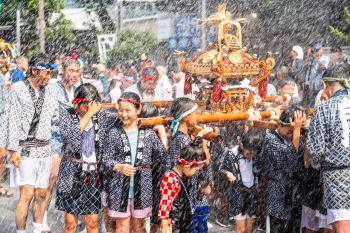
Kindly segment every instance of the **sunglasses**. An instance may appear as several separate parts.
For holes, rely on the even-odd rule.
[[[31,70],[33,75],[38,76],[52,76],[53,74],[53,70],[46,69],[42,69],[32,68],[32,70]]]

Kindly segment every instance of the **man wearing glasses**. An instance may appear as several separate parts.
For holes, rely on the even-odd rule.
[[[43,53],[31,59],[30,64],[29,76],[26,80],[15,83],[10,90],[8,102],[8,139],[7,148],[11,153],[11,159],[13,164],[16,168],[15,175],[16,182],[20,190],[20,196],[17,202],[15,212],[17,233],[25,233],[26,222],[29,206],[33,199],[33,217],[34,233],[41,233],[43,219],[45,208],[45,199],[49,182],[52,160],[52,152],[50,146],[50,141],[52,134],[52,121],[58,110],[57,101],[55,98],[55,93],[48,85],[53,72],[52,67],[48,62],[47,58]]]

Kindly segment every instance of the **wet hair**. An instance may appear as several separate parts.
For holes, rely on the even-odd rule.
[[[66,60],[62,62],[62,66],[64,70],[69,66],[73,64],[75,65],[79,65],[80,68],[81,64],[79,61],[79,60],[68,57],[67,60]]]
[[[206,158],[205,154],[202,147],[202,143],[203,141],[201,137],[196,137],[194,141],[192,142],[187,146],[183,149],[181,150],[180,154],[180,158],[190,162],[194,160],[197,161],[204,161]]]
[[[81,102],[79,103],[84,103],[94,101],[100,101],[100,96],[96,87],[91,84],[87,83],[86,83],[77,87],[77,88],[74,93],[74,98],[82,98],[86,99],[86,102]]]
[[[153,67],[147,67],[142,70],[141,75],[142,76],[146,75],[153,76],[158,76],[159,74],[156,68],[152,66]]]
[[[258,129],[252,129],[247,132],[248,133],[243,134],[241,142],[243,146],[243,148],[251,151],[256,154],[257,153],[260,151],[264,140],[263,131]]]
[[[127,69],[126,70],[124,73],[125,77],[126,76],[134,77],[134,78],[138,76],[138,73],[135,67],[133,66],[132,66]]]
[[[142,102],[141,101],[140,96],[137,94],[133,92],[126,92],[122,93],[119,100],[124,98],[125,99],[129,99],[138,103]],[[138,109],[142,106],[137,106],[136,104],[133,104],[137,110]]]
[[[139,116],[141,118],[157,117],[161,115],[160,114],[159,110],[153,103],[147,102],[145,103],[143,103],[141,107],[141,112]]]
[[[288,77],[281,79],[278,83],[278,88],[280,89],[287,85],[294,85],[296,84],[294,80],[292,78]]]
[[[338,45],[334,46],[331,47],[331,52],[342,52],[342,48]]]
[[[328,68],[324,74],[324,77],[334,77],[346,79],[350,79],[350,74],[349,70],[345,64],[337,64],[339,65],[334,65]],[[327,81],[325,82],[330,82],[328,81]]]
[[[196,104],[192,99],[185,97],[180,97],[175,100],[171,106],[169,113],[170,116],[176,118],[177,118],[181,115],[195,106]]]
[[[32,75],[32,68],[36,66],[45,66],[51,62],[49,58],[46,54],[42,53],[39,53],[31,58],[29,62],[29,74]]]
[[[50,61],[49,57],[45,54],[44,53],[40,53],[40,54],[34,56],[30,59],[29,64],[30,67],[39,66],[44,66],[51,62]]]
[[[109,93],[116,87],[119,80],[115,79],[112,79],[109,85],[108,89],[108,93]]]
[[[316,53],[318,51],[323,47],[321,43],[320,42],[316,42],[312,44],[311,47],[311,51],[312,53]]]
[[[294,112],[297,111],[304,111],[305,113],[305,108],[304,108],[300,105],[295,104],[291,105],[281,113],[279,120],[281,122],[289,124],[291,123],[290,120],[294,121]]]
[[[240,143],[244,134],[245,125],[233,125],[229,126],[226,126],[223,130],[222,135],[225,135],[224,140],[224,144],[229,147],[232,147]]]

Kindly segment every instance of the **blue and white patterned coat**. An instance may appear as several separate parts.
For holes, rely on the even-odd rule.
[[[235,166],[238,164],[240,159],[244,159],[243,155],[239,151],[238,146],[236,146],[231,149],[227,151],[227,153],[224,157],[220,165],[219,171],[223,174],[223,180],[221,181],[222,185],[225,185],[225,189],[223,193],[228,201],[228,209],[229,217],[234,217],[239,214],[241,214],[243,210],[244,204],[244,199],[243,194],[239,187],[239,182],[243,182],[237,180],[233,183],[229,182],[225,174],[226,171],[230,172],[236,177],[238,177],[237,170]],[[257,209],[256,205],[254,209]],[[254,201],[256,200],[251,200]]]
[[[27,139],[31,123],[33,119],[35,109],[27,86],[22,80],[12,85],[9,95],[7,105],[8,103],[8,136],[7,149],[12,151],[21,152],[21,147],[18,141]],[[34,138],[41,140],[49,141],[52,135],[51,131],[54,123],[54,116],[57,115],[58,105],[55,98],[56,96],[53,90],[47,85],[46,88],[43,105],[38,125],[38,129]],[[30,152],[29,156],[33,158],[36,157],[47,157],[52,155],[50,145],[42,147],[34,148],[30,148]]]
[[[59,130],[59,116],[55,114],[53,121],[54,121],[54,125],[52,128],[52,133],[51,146],[53,154],[56,154],[61,155],[62,153],[62,141]],[[67,107],[72,107],[72,106],[69,100],[68,95],[63,84],[60,81],[49,84],[52,88],[54,91],[56,95],[56,100],[58,101],[58,105],[60,106]],[[56,112],[59,113],[59,111]]]
[[[122,130],[120,125],[117,124],[111,128],[107,135],[106,139],[103,145],[102,157],[102,161],[108,173],[108,179],[106,183],[105,191],[107,192],[107,203],[110,210],[121,212],[126,212],[122,209],[123,203],[127,200],[122,200],[123,183],[126,178],[121,172],[113,171],[114,165],[125,163],[125,156],[123,140],[121,136]],[[155,168],[164,169],[159,165],[165,164],[165,153],[166,153],[164,145],[156,134],[152,129],[145,129],[145,133],[143,142],[142,165],[146,167],[150,167],[150,169],[140,169],[141,175],[141,209],[148,208],[157,204],[153,202],[153,193],[152,170]],[[163,174],[159,173],[159,180]]]
[[[0,147],[5,147],[7,143],[7,134],[8,116],[8,112],[6,108],[9,106],[7,104],[6,106],[8,92],[6,88],[6,76],[0,73]]]
[[[295,177],[303,168],[303,144],[301,138],[300,151],[296,151],[295,148],[291,142],[287,142],[275,132],[268,132],[265,137],[263,148],[261,153],[263,165],[267,173],[267,211],[268,215],[281,219],[285,219],[286,220],[291,218],[292,203],[293,193],[297,192],[298,186],[294,184],[298,183]]]
[[[307,145],[314,163],[321,164],[324,194],[323,199],[323,204],[325,208],[332,209],[350,209],[350,148],[349,144],[350,138],[349,132],[350,110],[350,101],[347,97],[347,91],[343,89],[334,94],[330,99],[321,105],[318,106],[310,122]]]
[[[80,131],[80,123],[75,120],[73,115],[75,113],[72,107],[64,106],[60,106],[59,117],[59,125],[60,133],[62,140],[62,156],[65,158],[76,158],[76,154],[81,154],[82,146],[82,134]],[[71,191],[73,184],[73,179],[74,175],[77,170],[77,163],[71,160],[63,159],[60,164],[59,173],[57,181],[57,189],[61,192],[68,193]],[[109,125],[114,123],[117,119],[115,115],[107,111],[102,111],[97,114],[98,125],[99,129],[99,136],[100,154],[103,147],[102,144],[105,138],[106,134],[106,130],[108,129]]]

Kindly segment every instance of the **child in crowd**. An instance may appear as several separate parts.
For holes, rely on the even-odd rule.
[[[170,170],[175,164],[180,154],[182,149],[189,145],[192,141],[189,130],[197,125],[197,114],[196,116],[197,105],[194,101],[185,97],[175,99],[170,109],[170,114],[173,118],[171,126],[173,136],[171,138],[167,162],[167,169]],[[198,216],[192,222],[192,227],[191,232],[199,232],[204,233],[208,231],[207,226],[207,222],[209,215],[209,205],[207,196],[211,193],[211,186],[212,180],[211,167],[209,166],[210,154],[208,149],[205,143],[203,143],[203,147],[206,157],[206,163],[203,170],[192,177],[191,178],[189,184],[189,191],[192,202],[196,205],[194,216]],[[212,132],[212,128],[205,128],[196,135],[201,137],[210,132]]]
[[[98,124],[101,116],[98,112],[100,111],[99,96],[97,89],[92,84],[83,84],[76,89],[73,101],[74,108],[67,106],[62,106],[60,110],[59,119],[59,123],[60,133],[63,141],[62,158],[58,174],[57,187],[56,208],[65,212],[65,216],[64,233],[75,232],[78,224],[78,215],[85,215],[86,227],[88,232],[99,232],[99,219],[98,215],[101,209],[101,193],[102,189],[101,180],[102,176],[100,166],[101,157],[100,152],[100,132]]]
[[[191,220],[194,206],[192,199],[189,195],[188,184],[189,180],[186,177],[191,177],[199,172],[204,166],[206,157],[202,148],[202,141],[201,137],[197,137],[194,141],[182,149],[172,169],[163,176],[160,192],[161,194],[161,200],[158,217],[161,221],[161,225],[162,233],[186,233],[190,231]]]
[[[282,113],[279,119],[279,124],[277,129],[266,134],[261,156],[262,163],[266,172],[267,184],[267,211],[270,221],[271,233],[290,232],[299,232],[300,222],[301,202],[297,200],[300,189],[300,178],[297,177],[302,173],[303,167],[304,141],[300,136],[301,128],[307,118],[304,112],[300,107],[292,105]]]
[[[103,162],[109,174],[105,187],[107,195],[108,215],[116,219],[116,233],[129,232],[142,233],[146,232],[145,223],[145,219],[152,216],[152,208],[157,205],[153,200],[153,194],[152,181],[156,179],[161,179],[162,174],[158,173],[159,177],[154,177],[153,169],[161,168],[161,164],[164,164],[165,147],[157,135],[152,129],[139,127],[138,122],[138,116],[141,111],[140,97],[136,93],[128,92],[124,92],[118,100],[118,115],[120,122],[116,123],[109,131],[108,135],[102,155]]]
[[[244,134],[240,144],[232,148],[224,158],[220,167],[220,171],[224,174],[229,183],[225,193],[227,197],[229,210],[229,216],[235,220],[236,228],[236,233],[252,233],[254,228],[254,218],[256,218],[257,206],[257,179],[254,158],[260,151],[262,145],[263,139],[262,133],[261,133],[256,130],[250,130],[248,133]]]
[[[157,216],[159,207],[160,199],[160,194],[159,192],[161,180],[157,179],[165,173],[165,166],[157,166],[152,170],[153,184],[152,188],[153,190],[153,197],[154,207],[152,212],[151,223],[151,233],[155,233],[159,232],[160,228],[160,222]],[[151,102],[146,102],[144,103],[143,103],[141,108],[141,112],[139,116],[140,118],[144,118],[159,117],[160,115],[159,109]],[[158,125],[153,127],[153,129],[157,134],[160,138],[166,149],[168,146],[168,142],[167,133],[165,128],[164,125]]]

